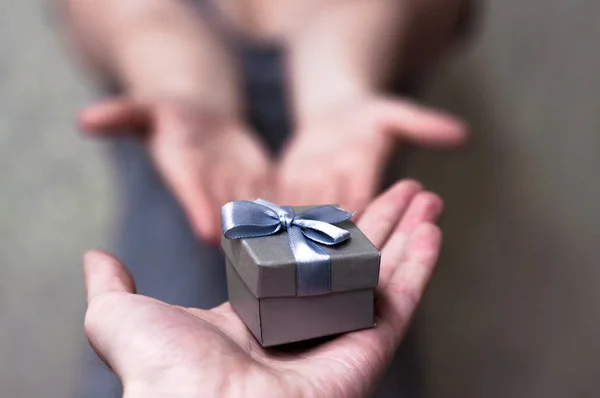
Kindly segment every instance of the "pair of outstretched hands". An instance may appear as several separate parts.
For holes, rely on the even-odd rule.
[[[263,144],[240,117],[207,111],[203,104],[184,99],[169,99],[145,102],[127,98],[110,99],[91,106],[83,111],[80,117],[80,125],[84,131],[98,135],[139,134],[145,143],[157,169],[184,209],[192,227],[199,237],[209,242],[217,242],[220,237],[219,209],[223,204],[235,200],[251,200],[261,197],[280,204],[295,205],[339,204],[342,208],[361,213],[378,192],[385,165],[399,143],[406,142],[437,147],[452,147],[464,142],[467,135],[464,123],[448,114],[425,108],[405,99],[373,96],[340,103],[307,120],[298,120],[289,143],[279,159],[271,159]]]

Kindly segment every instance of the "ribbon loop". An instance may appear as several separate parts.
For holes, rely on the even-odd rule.
[[[224,236],[228,239],[236,239],[260,237],[274,234],[283,229],[288,231],[291,250],[297,263],[296,268],[296,290],[298,296],[325,294],[331,291],[331,263],[329,255],[319,246],[315,242],[325,245],[335,245],[347,240],[350,236],[349,232],[333,225],[350,219],[353,214],[332,206],[322,206],[313,208],[296,215],[290,207],[282,207],[261,199],[254,201],[239,201],[227,203],[221,210],[222,226]]]
[[[348,231],[322,221],[313,220],[295,219],[293,224],[300,226],[304,235],[308,238],[319,243],[326,245],[334,245],[342,242],[349,238],[350,235]]]
[[[331,205],[321,206],[312,208],[305,211],[298,215],[298,217],[303,219],[310,220],[321,221],[330,224],[335,224],[340,223],[349,219],[354,216],[355,213],[350,213]]]
[[[281,229],[281,225],[278,214],[270,208],[254,202],[248,201],[229,202],[221,208],[221,216],[222,228],[224,235],[227,239],[238,239],[271,235],[277,232]]]

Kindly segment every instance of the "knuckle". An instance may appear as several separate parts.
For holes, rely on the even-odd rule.
[[[92,337],[96,335],[103,322],[102,322],[111,311],[113,311],[117,304],[113,295],[104,293],[97,296],[89,303],[84,320],[84,329],[87,336]]]

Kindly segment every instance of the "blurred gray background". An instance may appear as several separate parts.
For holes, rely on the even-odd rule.
[[[446,241],[440,267],[420,313],[419,349],[424,361],[428,397],[599,397],[600,387],[597,381],[600,353],[600,265],[598,260],[600,208],[600,81],[599,76],[600,3],[594,0],[505,0],[486,3],[477,37],[463,53],[440,66],[429,83],[423,101],[460,113],[472,122],[474,138],[470,148],[454,154],[420,153],[410,157],[409,172],[443,195],[447,206],[444,227]],[[77,354],[83,342],[82,327],[84,300],[79,258],[87,248],[107,246],[114,214],[112,181],[102,144],[81,139],[73,123],[75,112],[94,97],[54,31],[49,2],[0,0],[0,289],[0,397],[67,397],[78,372]]]

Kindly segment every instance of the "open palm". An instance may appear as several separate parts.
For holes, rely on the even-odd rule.
[[[126,268],[109,255],[98,252],[87,253],[84,262],[85,279],[89,304],[85,323],[88,339],[100,356],[116,373],[123,383],[125,397],[245,396],[268,397],[356,397],[372,393],[398,347],[435,264],[440,246],[440,231],[433,224],[442,210],[441,200],[432,193],[424,192],[418,183],[405,181],[397,184],[372,202],[358,221],[358,225],[382,252],[380,279],[377,294],[377,324],[375,328],[312,342],[267,349],[261,347],[227,303],[208,311],[174,306],[148,297],[134,294],[134,283]]]
[[[358,99],[349,99],[307,120],[297,121],[297,128],[277,165],[275,194],[277,202],[293,205],[337,203],[349,211],[363,212],[380,190],[386,165],[401,144],[410,144],[430,148],[454,148],[463,144],[468,138],[466,123],[449,114],[422,106],[407,99],[377,95]]]
[[[136,133],[145,145],[156,168],[188,217],[192,229],[206,242],[218,243],[220,238],[219,208],[226,203],[235,200],[252,200],[259,196],[264,196],[267,188],[267,177],[270,171],[270,160],[263,144],[238,117],[220,114],[195,101],[171,98],[146,103],[127,98],[117,98],[104,101],[86,108],[80,117],[80,124],[83,129],[95,135],[112,136]]]

